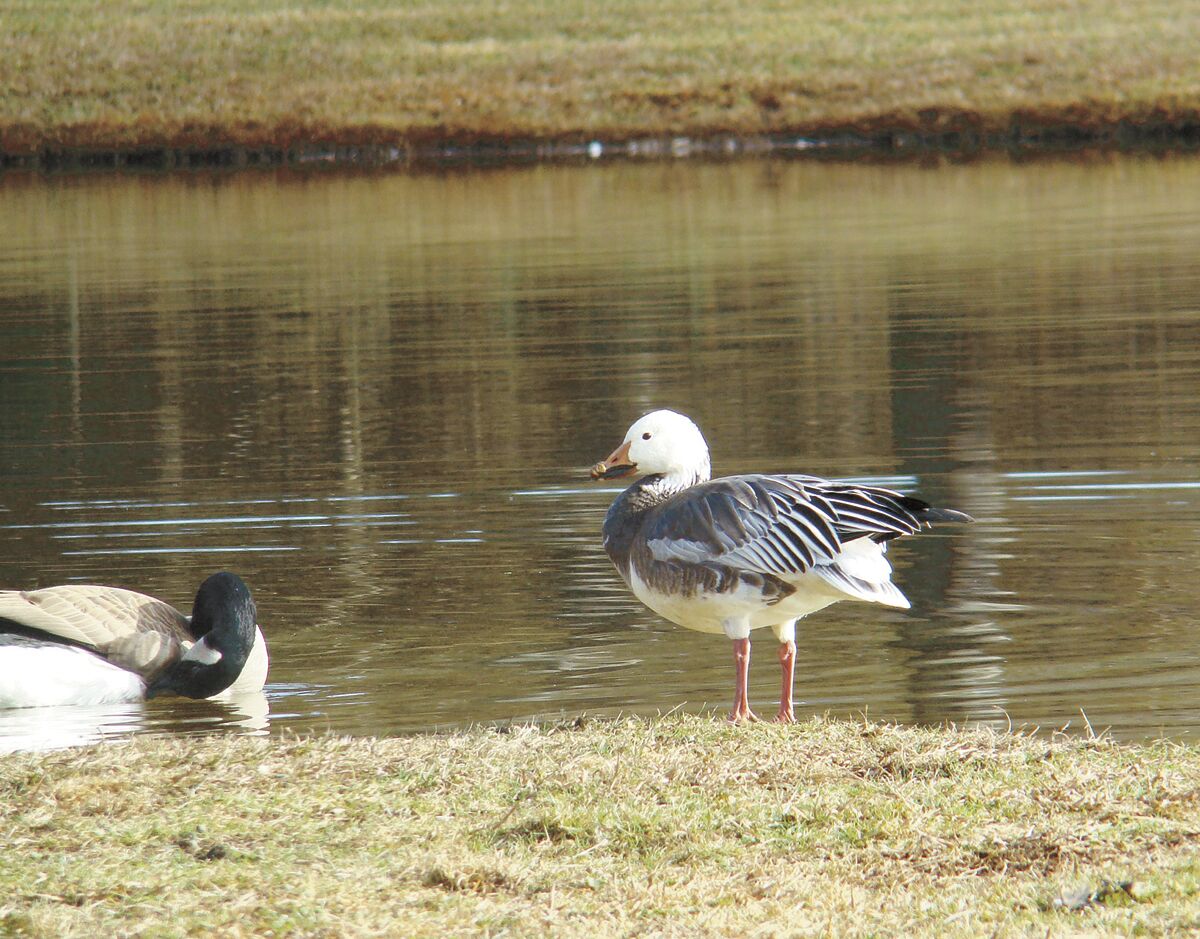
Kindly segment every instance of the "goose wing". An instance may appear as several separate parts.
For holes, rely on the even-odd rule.
[[[929,507],[921,501],[882,488],[827,481],[816,477],[748,475],[720,479],[686,489],[653,512],[644,531],[648,550],[656,560],[701,564],[717,564],[787,579],[810,569],[836,564],[845,543],[864,536],[880,542],[921,529],[921,513]]]
[[[192,643],[187,619],[171,605],[152,597],[124,589],[93,585],[66,585],[31,591],[0,591],[0,632],[6,619],[25,633],[41,634],[91,650],[103,656],[116,665],[151,679],[179,658]]]

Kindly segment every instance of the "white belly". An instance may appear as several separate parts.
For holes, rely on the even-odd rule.
[[[743,585],[728,593],[698,593],[686,596],[668,594],[655,590],[644,582],[631,569],[631,588],[640,601],[663,617],[686,628],[702,632],[729,635],[731,624],[740,624],[739,632],[743,632],[747,623],[750,630],[775,625],[811,614],[835,602],[850,598],[815,575],[803,574],[791,582],[796,591],[775,605],[766,604],[759,589]]]
[[[93,705],[137,701],[143,699],[146,687],[137,675],[115,666],[84,650],[66,646],[14,646],[0,646],[0,707],[31,707],[65,705]]]
[[[903,608],[908,608],[908,600],[890,582],[891,567],[885,556],[886,546],[862,537],[847,544],[834,563],[785,578],[794,592],[775,604],[768,604],[758,588],[741,584],[734,591],[722,593],[701,591],[688,595],[671,594],[657,590],[639,578],[636,570],[630,569],[631,588],[640,601],[667,619],[692,630],[743,638],[753,629],[782,624],[806,616],[840,600],[852,599]]]

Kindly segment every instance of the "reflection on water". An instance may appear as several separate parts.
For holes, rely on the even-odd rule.
[[[270,723],[270,706],[266,694],[259,692],[217,701],[177,701],[157,709],[143,702],[83,706],[0,709],[0,754],[31,749],[54,749],[122,739],[151,727],[163,732],[201,733],[219,730],[258,735],[267,733]]]
[[[205,573],[233,568],[253,586],[272,651],[269,727],[378,734],[558,714],[727,707],[732,681],[727,643],[667,625],[632,600],[601,552],[598,526],[616,490],[588,485],[585,474],[640,412],[666,405],[692,413],[710,438],[716,473],[783,470],[868,478],[971,512],[979,522],[906,541],[891,553],[911,612],[840,603],[801,625],[797,710],[931,721],[1111,728],[1122,737],[1200,730],[1200,654],[1193,638],[1200,513],[1200,163],[1135,159],[1088,164],[863,167],[762,162],[551,167],[425,175],[255,175],[3,180],[0,267],[0,586],[105,581],[187,605]],[[199,702],[154,702],[94,714],[0,714],[0,738],[11,748],[149,732],[200,732],[250,719]],[[760,653],[750,689],[760,708],[777,697],[777,669]]]

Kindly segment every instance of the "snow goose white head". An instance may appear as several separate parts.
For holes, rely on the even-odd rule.
[[[706,441],[695,423],[685,416],[674,411],[662,409],[645,414],[630,427],[622,443],[603,461],[592,467],[591,476],[595,479],[611,479],[637,475],[662,477],[664,488],[678,490],[708,480],[711,474],[709,451]]]

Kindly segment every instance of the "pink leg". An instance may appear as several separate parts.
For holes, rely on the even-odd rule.
[[[735,696],[733,709],[729,717],[729,723],[739,723],[743,721],[754,722],[760,719],[751,711],[748,700],[748,681],[750,657],[750,642],[749,638],[733,640],[735,667]]]
[[[796,652],[795,642],[790,640],[781,643],[779,647],[779,659],[782,671],[782,689],[779,710],[774,721],[784,723],[795,723],[793,707],[793,693],[794,671]]]

